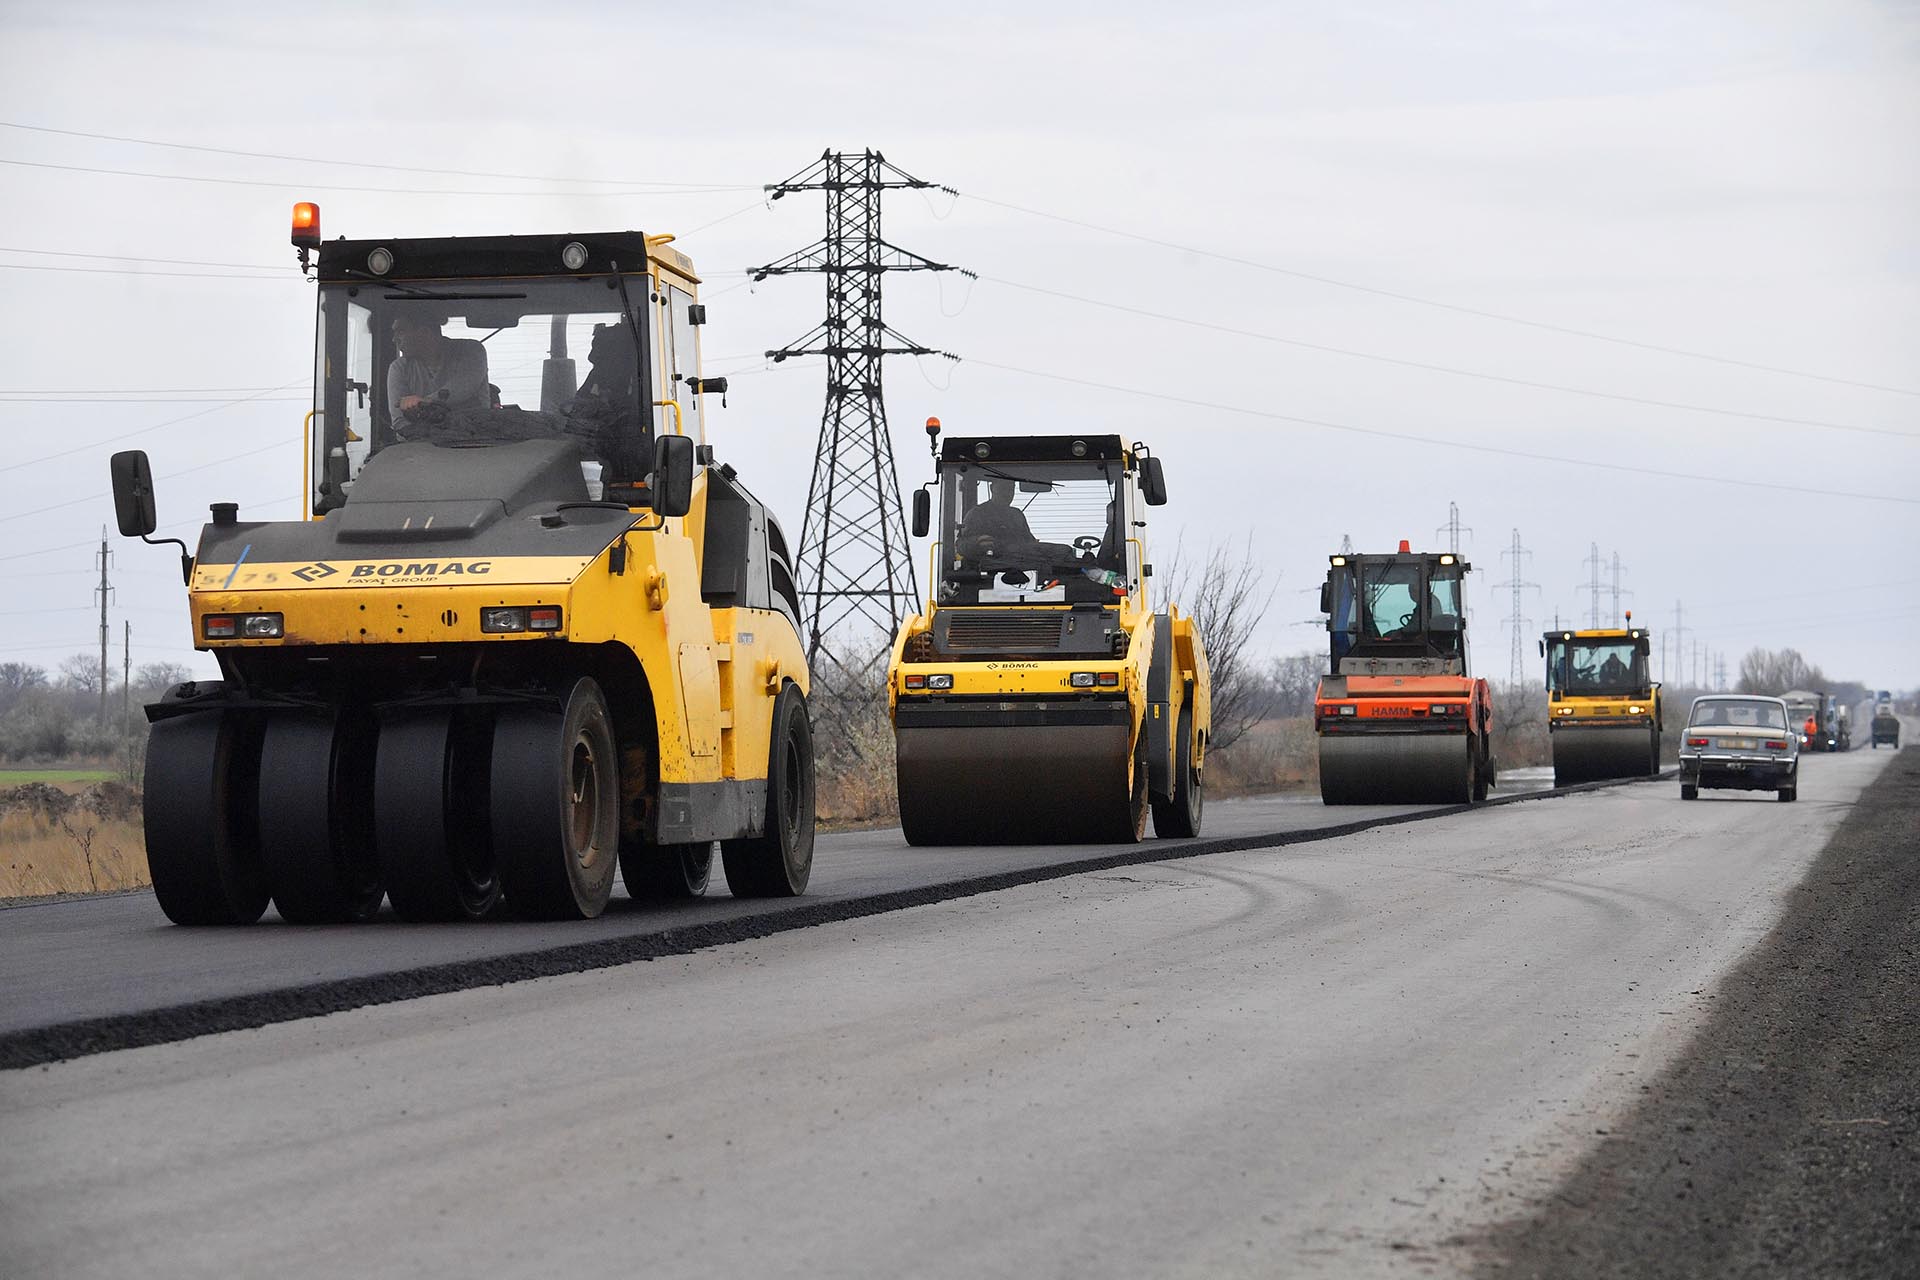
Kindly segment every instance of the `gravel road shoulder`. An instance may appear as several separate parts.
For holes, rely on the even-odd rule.
[[[1792,896],[1779,926],[1722,985],[1709,1023],[1674,1065],[1646,1088],[1641,1101],[1532,1215],[1495,1225],[1480,1241],[1482,1277],[1920,1277],[1920,911],[1920,751],[1904,751],[1866,791]]]

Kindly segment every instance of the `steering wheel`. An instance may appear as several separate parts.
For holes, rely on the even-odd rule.
[[[1401,617],[1398,625],[1398,629],[1404,631],[1411,627],[1415,617],[1415,613],[1409,612]]]
[[[1071,545],[1074,550],[1087,554],[1097,554],[1101,547],[1103,541],[1100,537],[1092,535],[1082,535],[1073,539]]]

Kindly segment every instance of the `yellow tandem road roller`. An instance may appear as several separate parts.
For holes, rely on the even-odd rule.
[[[1469,565],[1452,554],[1414,553],[1404,540],[1395,554],[1331,555],[1329,575],[1322,589],[1321,610],[1329,615],[1330,670],[1315,694],[1321,794],[1326,804],[1458,804],[1484,801],[1496,778],[1491,749],[1492,702],[1487,681],[1469,675],[1462,587]]]
[[[700,376],[698,277],[667,237],[632,232],[320,242],[317,207],[295,206],[294,243],[318,287],[317,388],[307,427],[303,519],[254,523],[220,502],[192,552],[180,542],[196,648],[212,652],[222,678],[177,686],[149,709],[145,828],[154,887],[165,914],[181,924],[250,924],[273,902],[289,922],[363,921],[387,898],[404,920],[473,920],[504,906],[528,918],[592,918],[608,903],[616,867],[635,896],[686,897],[705,892],[715,841],[736,896],[803,893],[813,852],[813,757],[791,560],[777,523],[704,442],[704,400],[726,386]],[[156,542],[152,474],[145,454],[130,450],[111,461],[120,532]]]
[[[1659,685],[1649,675],[1650,632],[1631,627],[1631,613],[1627,613],[1627,628],[1550,631],[1544,634],[1540,649],[1546,660],[1549,729],[1556,786],[1618,778],[1652,776],[1659,772],[1662,709]]]
[[[907,621],[895,639],[889,671],[889,700],[896,736],[899,805],[905,837],[911,844],[1131,841],[1143,839],[1149,809],[1159,837],[1196,836],[1202,822],[1202,774],[1210,730],[1209,674],[1202,641],[1193,619],[1151,609],[1142,508],[1167,501],[1160,463],[1138,443],[1127,447],[1117,435],[948,438],[936,453],[939,518],[929,610]],[[929,488],[914,493],[914,533],[926,537],[931,521]]]

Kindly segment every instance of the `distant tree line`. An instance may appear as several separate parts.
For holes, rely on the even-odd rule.
[[[134,669],[130,686],[122,684],[110,668],[106,718],[101,719],[100,672],[96,657],[76,653],[50,669],[26,662],[0,662],[0,760],[11,762],[49,762],[81,759],[118,761],[136,759],[145,746],[146,724],[141,706],[190,676],[186,668],[176,663],[145,663]]]
[[[1770,650],[1755,648],[1742,658],[1735,691],[1776,696],[1794,690],[1825,692],[1835,696],[1844,705],[1860,702],[1868,696],[1867,687],[1858,681],[1836,679],[1828,676],[1818,665],[1811,663],[1795,649]]]

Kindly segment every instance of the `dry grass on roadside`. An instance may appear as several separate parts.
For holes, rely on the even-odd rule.
[[[76,795],[42,782],[0,791],[0,900],[129,889],[150,884],[139,814],[139,795],[123,785],[109,782],[87,787]]]
[[[1205,788],[1210,799],[1315,789],[1318,784],[1316,742],[1310,717],[1271,718],[1256,724],[1229,748],[1208,753],[1204,769]]]

